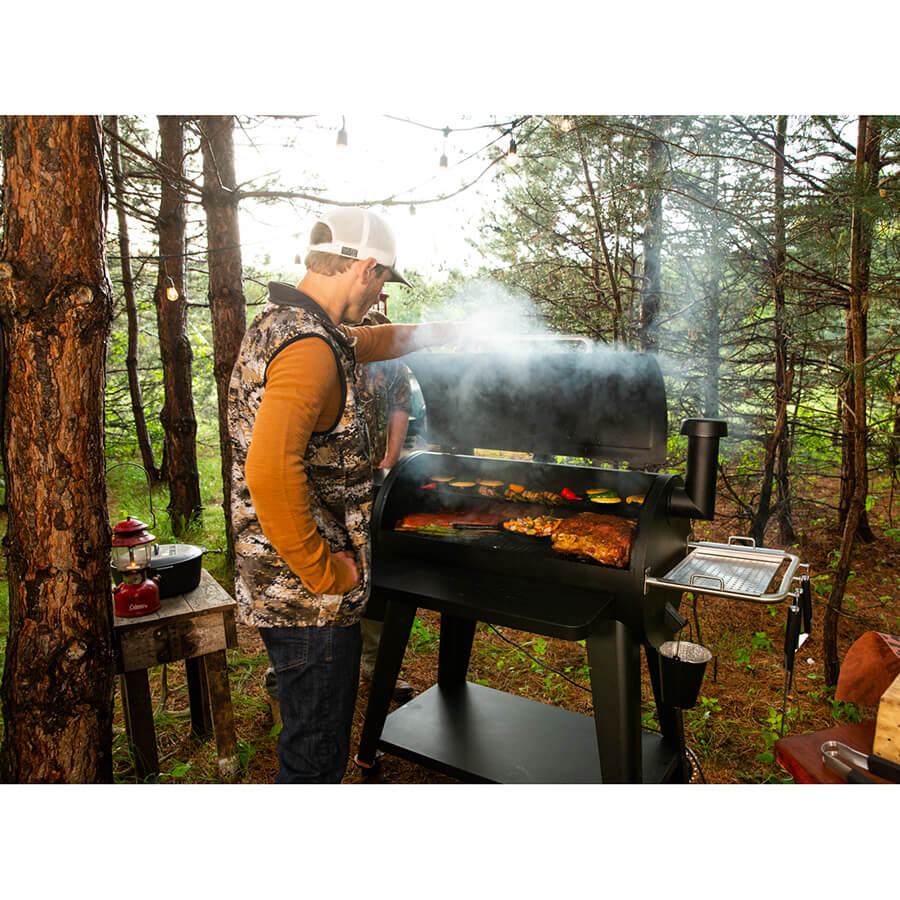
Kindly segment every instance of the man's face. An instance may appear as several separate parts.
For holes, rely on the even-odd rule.
[[[350,304],[346,321],[354,323],[360,322],[372,306],[377,302],[385,283],[390,276],[390,271],[385,267],[377,266],[370,272],[368,282],[363,288],[358,299]]]

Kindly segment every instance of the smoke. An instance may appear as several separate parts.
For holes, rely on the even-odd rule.
[[[487,350],[514,349],[514,339],[523,336],[548,336],[552,334],[534,302],[524,291],[514,289],[488,278],[474,278],[464,282],[448,297],[437,304],[425,306],[423,321],[455,320],[469,322],[479,334],[479,348]]]

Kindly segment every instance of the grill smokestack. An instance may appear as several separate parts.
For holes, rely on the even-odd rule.
[[[688,447],[685,486],[674,490],[669,503],[669,513],[679,516],[709,520],[715,517],[715,505],[719,438],[727,435],[727,424],[725,420],[692,418],[684,420],[680,434],[688,436]]]

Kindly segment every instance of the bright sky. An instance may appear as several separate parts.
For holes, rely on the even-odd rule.
[[[475,127],[512,121],[513,115],[430,113],[425,117],[327,113],[299,121],[285,119],[265,122],[258,127],[236,135],[237,181],[277,173],[280,188],[320,193],[329,200],[366,204],[392,196],[405,205],[378,208],[391,221],[398,239],[398,267],[414,269],[430,278],[439,279],[448,268],[474,268],[480,259],[465,241],[474,234],[482,211],[497,201],[493,180],[496,166],[467,190],[440,202],[425,202],[454,193],[477,178],[490,163],[486,147],[492,140],[505,150],[510,142],[498,129]],[[282,201],[276,206],[262,206],[246,200],[242,208],[241,233],[245,259],[250,263],[268,253],[275,268],[293,268],[296,255],[304,256],[307,236],[315,217],[310,204]],[[347,135],[347,148],[337,147],[337,134],[343,125]],[[446,152],[448,167],[442,170],[438,162]],[[452,129],[445,139],[443,128]]]

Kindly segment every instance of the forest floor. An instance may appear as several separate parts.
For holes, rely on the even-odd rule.
[[[697,707],[684,711],[686,742],[698,765],[692,781],[722,784],[791,782],[774,760],[773,744],[780,735],[785,679],[782,660],[787,604],[768,606],[701,596],[683,601],[680,612],[690,621],[681,636],[705,644],[715,656],[707,668]],[[839,538],[834,527],[836,479],[824,479],[804,487],[805,500],[794,507],[799,539],[793,551],[811,568],[814,608],[812,635],[797,653],[793,684],[788,697],[784,734],[804,733],[875,716],[875,709],[838,701],[824,682],[822,638],[823,615]],[[583,645],[502,628],[506,640],[484,623],[478,623],[467,679],[496,689],[590,715],[592,711],[586,653]],[[874,477],[869,515],[876,541],[856,548],[839,631],[839,655],[842,660],[852,642],[868,630],[900,634],[900,533],[888,511],[889,484]],[[238,648],[227,653],[243,783],[271,783],[277,770],[275,751],[278,729],[263,682],[268,660],[256,630],[238,624]],[[167,783],[217,782],[214,744],[191,737],[183,666],[169,666],[166,675],[168,695],[162,704],[162,667],[151,671],[161,769],[160,781]],[[436,682],[439,636],[438,614],[419,610],[400,674],[419,694]],[[351,760],[344,783],[418,784],[457,783],[453,779],[387,754],[373,773],[363,773]],[[694,538],[727,541],[730,534],[746,534],[730,502],[720,493],[715,523],[695,523]],[[117,691],[114,750],[115,777],[118,782],[134,781],[131,756],[125,739],[120,700]],[[656,726],[650,681],[642,666],[643,726],[650,731]],[[360,685],[353,729],[351,756],[357,747],[368,696],[367,685]],[[777,535],[767,533],[766,546],[778,547]]]

